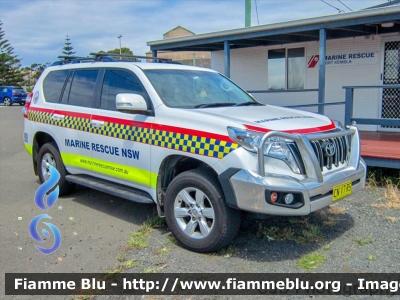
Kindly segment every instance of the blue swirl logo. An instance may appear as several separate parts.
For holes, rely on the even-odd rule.
[[[35,194],[34,201],[37,207],[47,212],[51,207],[53,207],[57,200],[59,195],[59,188],[57,184],[60,178],[60,175],[56,168],[49,164],[47,164],[50,170],[50,176],[47,181],[40,185]],[[54,245],[50,248],[44,248],[37,245],[35,246],[41,253],[46,254],[50,254],[56,251],[60,247],[61,241],[61,236],[59,231],[57,227],[52,224],[47,222],[43,222],[49,229],[54,237]],[[37,227],[41,219],[52,219],[51,215],[45,214],[40,214],[32,219],[29,226],[29,230],[31,235],[33,239],[40,243],[44,243],[46,241],[39,235]],[[51,235],[47,229],[42,229],[42,234],[48,239]],[[48,193],[51,189],[52,191]]]

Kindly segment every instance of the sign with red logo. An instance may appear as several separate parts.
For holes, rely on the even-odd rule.
[[[319,55],[312,55],[308,62],[308,68],[314,68],[317,64],[319,60]]]
[[[325,65],[330,66],[356,65],[376,64],[378,61],[379,54],[376,50],[375,52],[361,52],[333,54],[327,54],[325,57]],[[320,56],[318,55],[313,55],[309,58],[308,63],[308,68],[315,68],[320,60]]]

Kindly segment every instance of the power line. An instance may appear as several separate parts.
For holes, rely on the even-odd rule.
[[[337,1],[339,2],[351,11],[353,11],[353,10],[340,0]]]
[[[331,7],[336,9],[336,11],[337,9],[339,13],[345,12],[344,11],[330,4],[323,0],[319,0],[321,1],[329,6],[331,6]]]
[[[255,2],[256,13],[258,24],[259,25],[260,24],[259,21],[258,9],[257,4],[257,0],[254,0]]]

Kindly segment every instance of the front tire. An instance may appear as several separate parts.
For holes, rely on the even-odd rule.
[[[3,101],[5,106],[12,106],[12,101],[9,97],[5,97]]]
[[[197,169],[184,172],[175,177],[167,189],[165,201],[165,213],[167,223],[171,231],[184,248],[198,252],[212,252],[228,245],[237,233],[240,226],[240,211],[229,208],[226,204],[224,198],[219,182],[216,177],[211,173],[201,169]]]
[[[60,174],[60,179],[58,183],[59,187],[59,195],[62,196],[67,194],[71,192],[75,186],[75,184],[69,183],[65,178],[67,172],[63,163],[60,155],[55,143],[46,143],[40,148],[38,156],[37,170],[37,174],[39,174],[39,178],[41,183],[45,182],[49,178],[50,174],[49,168],[46,165],[46,163],[51,165],[57,169]]]

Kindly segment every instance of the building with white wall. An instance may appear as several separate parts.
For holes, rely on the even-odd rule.
[[[373,125],[359,125],[360,129],[374,131],[400,131],[400,6],[395,5],[348,13],[230,30],[159,41],[147,42],[155,56],[158,51],[192,51],[196,50],[211,51],[211,68],[219,71],[253,94],[260,102],[283,106],[298,106],[302,109],[326,114],[333,119],[345,122],[345,91],[344,86],[358,86],[369,88],[354,88],[354,106],[352,118],[387,119],[391,126]],[[383,85],[391,85],[391,88],[377,88]],[[372,121],[367,124],[373,124],[377,122]]]

